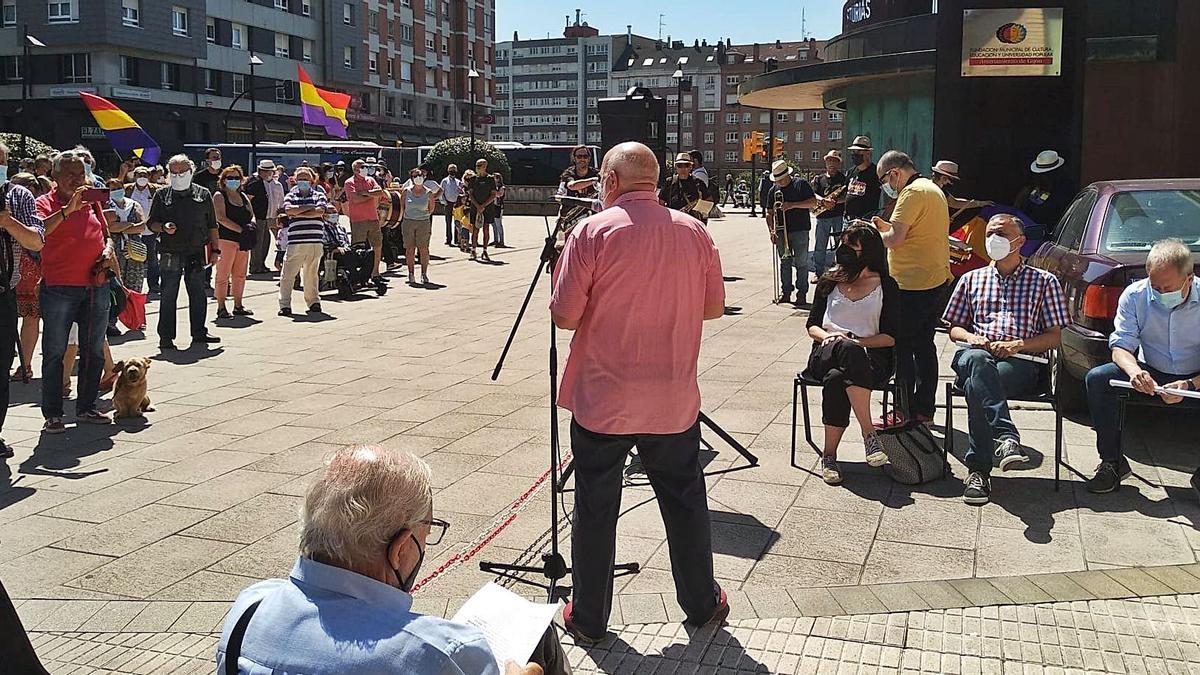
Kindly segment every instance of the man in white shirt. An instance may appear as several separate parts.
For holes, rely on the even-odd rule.
[[[447,176],[440,182],[441,192],[439,201],[443,206],[445,221],[445,243],[448,247],[457,245],[458,238],[456,225],[453,218],[453,211],[462,196],[462,184],[458,176],[458,168],[454,163],[447,166]]]

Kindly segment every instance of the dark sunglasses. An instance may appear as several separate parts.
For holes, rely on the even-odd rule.
[[[577,159],[590,159],[590,155],[586,154],[577,154],[573,156]]]

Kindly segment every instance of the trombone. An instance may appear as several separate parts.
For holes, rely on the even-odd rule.
[[[772,207],[773,219],[772,231],[776,235],[775,240],[772,244],[772,265],[774,289],[773,294],[773,299],[776,304],[781,299],[780,278],[780,267],[783,259],[792,255],[786,229],[783,194],[781,190],[776,190],[774,198],[774,202]]]

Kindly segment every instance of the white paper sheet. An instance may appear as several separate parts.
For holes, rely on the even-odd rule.
[[[1155,390],[1156,394],[1164,393],[1181,397],[1195,399],[1200,399],[1200,391],[1192,391],[1180,389],[1170,389],[1156,385]],[[1114,379],[1110,379],[1110,386],[1128,389],[1134,389],[1133,385],[1128,381]]]
[[[490,646],[499,666],[500,672],[504,672],[506,662],[510,660],[522,666],[526,665],[557,611],[557,605],[544,604],[531,602],[490,581],[463,604],[452,620],[473,626],[480,630]]]
[[[1049,363],[1048,359],[1040,356],[1022,353],[1015,353],[1010,357],[1018,359],[1025,360],[1040,364],[1047,364]],[[973,348],[974,346],[968,343],[955,341],[954,344],[961,348]]]

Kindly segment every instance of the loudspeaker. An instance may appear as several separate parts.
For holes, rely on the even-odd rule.
[[[602,153],[622,142],[633,141],[641,142],[655,151],[656,155],[663,156],[666,151],[666,103],[664,98],[654,96],[648,89],[634,88],[624,97],[598,99],[597,104],[601,125]]]

